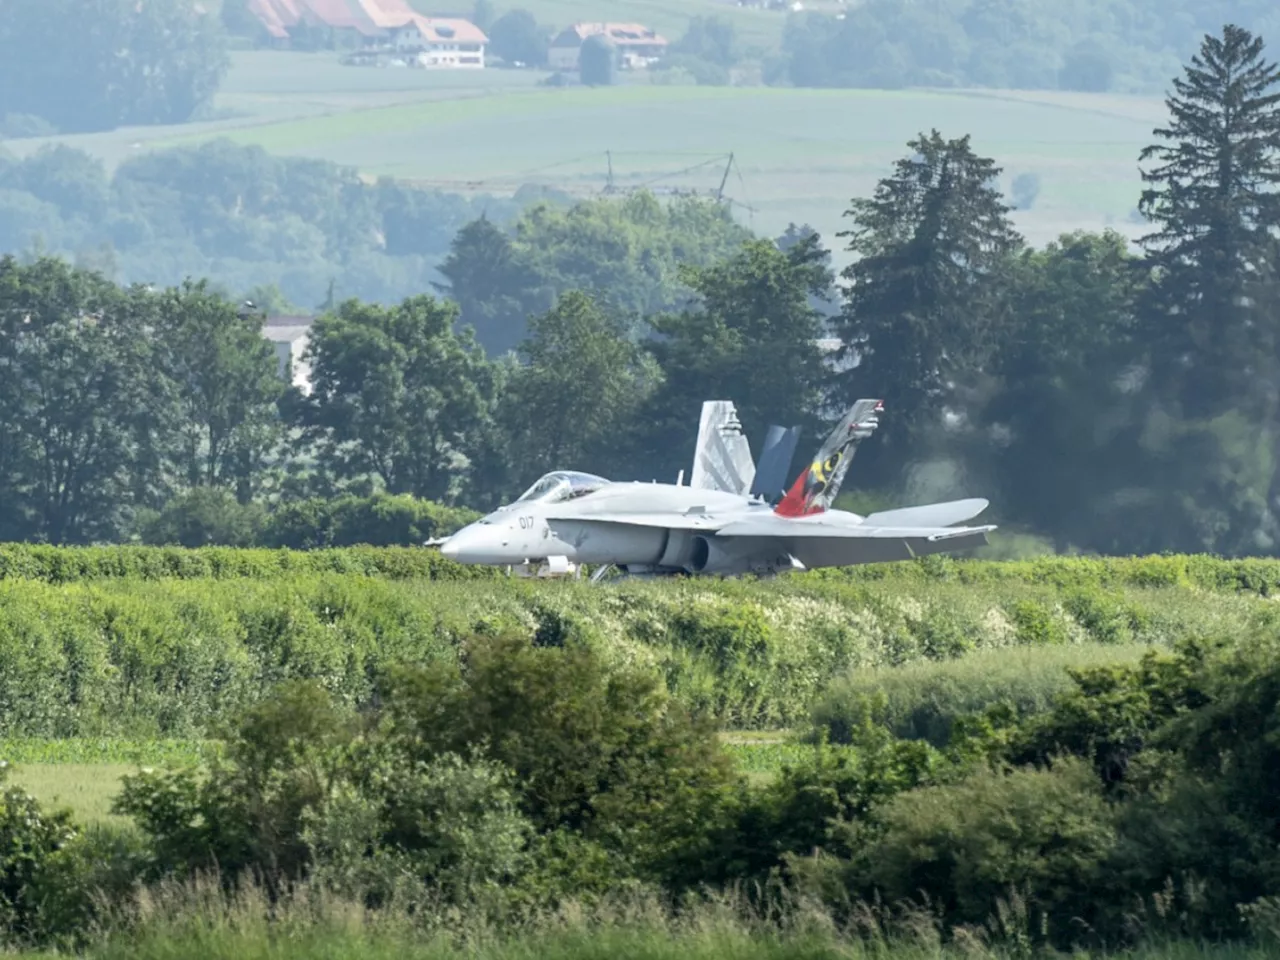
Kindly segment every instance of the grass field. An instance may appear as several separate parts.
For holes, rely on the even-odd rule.
[[[543,183],[591,196],[606,187],[610,153],[616,186],[716,190],[731,152],[736,162],[725,188],[743,222],[763,233],[775,234],[791,222],[809,222],[828,236],[841,228],[849,198],[868,194],[915,134],[935,127],[948,136],[972,135],[975,148],[1005,167],[1005,182],[1024,172],[1038,175],[1042,189],[1031,209],[1015,213],[1015,221],[1033,243],[1041,243],[1066,230],[1111,226],[1131,235],[1139,228],[1130,219],[1140,187],[1136,156],[1165,112],[1160,100],[1128,97],[1016,92],[809,90],[662,86],[637,81],[609,89],[537,87],[538,73],[494,69],[471,74],[343,67],[332,54],[241,52],[218,100],[214,119],[181,127],[133,129],[55,139],[89,150],[113,165],[143,150],[193,144],[223,135],[282,154],[317,157],[450,190],[508,193],[524,183]],[[13,142],[13,152],[30,153],[46,141]]]
[[[814,757],[814,737],[825,733],[861,778],[868,718],[903,736],[944,743],[953,719],[1002,701],[1030,714],[1049,709],[1074,668],[1120,664],[1192,637],[1267,641],[1275,625],[1280,563],[1161,557],[1112,560],[1061,558],[1036,562],[912,564],[767,582],[652,584],[594,588],[579,583],[427,580],[391,562],[408,554],[383,550],[382,567],[322,575],[271,567],[264,551],[191,551],[180,565],[172,551],[0,548],[0,698],[8,737],[0,737],[6,779],[51,807],[69,806],[85,830],[85,862],[113,884],[145,854],[143,832],[110,812],[123,777],[141,768],[199,764],[212,756],[218,727],[210,695],[266,676],[313,676],[338,691],[343,677],[377,673],[375,660],[411,662],[432,643],[451,645],[510,624],[537,634],[539,644],[586,643],[610,666],[654,664],[678,697],[715,706],[717,695],[760,694],[788,705],[767,729],[726,729],[720,739],[739,770],[756,788],[777,784],[765,798],[785,798],[794,785],[777,773]],[[633,889],[610,899],[541,908],[517,926],[478,910],[370,913],[331,890],[304,887],[269,905],[251,888],[227,901],[208,879],[121,891],[78,951],[83,957],[448,958],[766,958],[1030,957],[1032,915],[1013,906],[988,933],[948,942],[934,916],[922,910],[833,914],[809,900],[778,903],[781,913],[762,919],[733,890],[674,914]],[[1222,947],[1170,939],[1182,928],[1160,916],[1144,920],[1150,946],[1133,957],[1262,957],[1266,945]],[[93,735],[13,734],[24,726],[63,725],[94,703],[104,707]],[[181,707],[192,704],[201,712],[173,731]],[[335,551],[330,566],[362,555]],[[308,566],[324,567],[326,555],[308,554]],[[149,714],[152,733],[138,733]]]

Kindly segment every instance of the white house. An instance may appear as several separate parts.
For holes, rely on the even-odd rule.
[[[298,388],[306,395],[311,391],[311,367],[303,357],[309,342],[309,333],[313,318],[309,316],[269,316],[265,319],[261,333],[274,347],[278,365],[278,375],[286,382]]]
[[[414,16],[406,23],[390,30],[392,46],[399,52],[415,56],[417,65],[425,67],[437,67],[483,69],[485,65],[485,50],[488,39],[481,29],[467,20]]]

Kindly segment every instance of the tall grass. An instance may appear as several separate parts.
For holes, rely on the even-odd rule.
[[[590,905],[573,903],[496,922],[481,909],[439,911],[426,904],[400,904],[372,913],[356,903],[304,887],[273,903],[252,884],[229,897],[210,878],[185,884],[169,883],[141,890],[129,904],[106,915],[84,955],[102,960],[396,960],[640,960],[907,960],[1012,958],[1029,956],[1031,914],[1015,895],[991,921],[980,927],[948,930],[930,910],[909,906],[856,908],[843,923],[812,903],[793,902],[762,912],[734,893],[714,895],[677,909],[642,893]],[[1242,960],[1271,955],[1262,946],[1204,944],[1159,938],[1151,947],[1111,954],[1139,960]]]
[[[1141,644],[1114,646],[1083,644],[978,651],[961,659],[944,662],[925,662],[857,671],[836,680],[814,706],[812,723],[837,743],[849,741],[851,731],[868,710],[872,718],[888,727],[899,738],[926,740],[939,747],[947,743],[955,719],[1004,701],[1026,715],[1048,709],[1056,696],[1073,685],[1068,670],[1138,661],[1152,647]]]
[[[169,579],[111,578],[54,583],[34,579],[0,579],[0,723],[6,736],[202,740],[223,719],[286,679],[314,678],[348,703],[365,703],[388,665],[451,662],[470,635],[500,631],[523,633],[543,645],[586,642],[609,664],[656,669],[681,701],[733,728],[779,728],[803,720],[831,679],[853,671],[953,660],[983,651],[1085,644],[1171,643],[1193,635],[1231,635],[1280,617],[1280,608],[1256,593],[1183,586],[1085,588],[1019,580],[894,579],[783,578],[775,582],[697,581],[596,586],[580,582],[540,583],[499,580],[460,582],[336,573],[286,572],[266,577]]]

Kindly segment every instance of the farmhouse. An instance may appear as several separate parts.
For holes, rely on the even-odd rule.
[[[417,13],[406,0],[248,0],[249,7],[273,41],[282,46],[305,39],[312,46],[319,35],[335,44],[410,54],[418,66],[483,68],[487,38],[477,26],[463,19],[426,17]]]
[[[666,51],[668,41],[651,29],[638,24],[616,23],[580,23],[567,28],[554,38],[549,48],[548,62],[551,69],[565,71],[578,71],[581,46],[587,38],[593,36],[603,36],[619,50],[621,66],[626,69],[637,69],[645,67],[662,57]]]
[[[429,67],[483,68],[485,64],[485,47],[489,39],[477,26],[466,20],[414,16],[409,22],[391,31],[391,43],[397,51],[416,55],[419,65]]]

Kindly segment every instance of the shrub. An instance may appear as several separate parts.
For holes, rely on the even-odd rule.
[[[1061,623],[1043,603],[1030,599],[1017,601],[1010,611],[1010,617],[1016,629],[1016,641],[1022,645],[1040,647],[1064,643],[1066,639],[1065,629]]]
[[[959,783],[930,786],[893,797],[877,817],[882,834],[849,861],[845,878],[850,895],[893,902],[916,900],[924,893],[951,923],[981,924],[998,911],[999,901],[1022,895],[1044,918],[1051,938],[1061,944],[1073,942],[1106,900],[1108,860],[1116,842],[1115,819],[1089,766],[1068,760],[1048,770],[1017,771],[1005,774],[982,771]]]
[[[1095,587],[1068,591],[1063,600],[1064,608],[1095,642],[1110,644],[1126,643],[1149,625],[1149,617],[1142,610],[1126,603],[1123,598],[1113,593],[1107,593]]]
[[[156,867],[160,873],[217,870],[232,880],[251,870],[274,886],[275,878],[294,879],[303,876],[310,863],[310,850],[302,833],[308,817],[325,809],[342,775],[342,751],[354,734],[354,722],[314,683],[293,683],[246,711],[227,740],[225,757],[215,756],[204,774],[192,767],[166,772],[143,771],[125,778],[112,812],[132,817],[153,844]]]
[[[145,545],[176,545],[192,548],[215,545],[247,548],[257,543],[265,517],[264,509],[258,504],[242,504],[227,490],[201,487],[177,496],[168,502],[161,511],[144,511],[136,521],[137,536]]]
[[[376,546],[419,546],[432,538],[451,534],[481,516],[474,511],[446,506],[407,495],[376,494],[369,497],[346,495],[331,499],[310,499],[281,505],[267,520],[261,535],[262,544],[269,547],[305,550],[361,545]]]
[[[473,750],[513,771],[521,790],[521,808],[540,832],[568,828],[611,844],[628,835],[631,851],[646,847],[654,857],[694,823],[690,809],[714,800],[717,792],[732,779],[732,768],[709,722],[692,719],[665,691],[659,677],[650,671],[622,668],[609,671],[589,647],[536,648],[518,635],[474,636],[464,647],[461,664],[395,669],[383,695],[390,740],[405,757],[426,760],[445,753],[465,754]]]
[[[321,884],[346,896],[384,904],[398,897],[428,894],[451,903],[473,902],[521,876],[528,866],[527,846],[532,829],[520,812],[509,772],[496,763],[447,754],[409,764],[393,754],[364,759],[352,768],[352,783],[340,787],[322,807],[311,810],[303,834],[316,867],[313,875]]]
[[[75,893],[74,858],[67,852],[79,833],[68,810],[46,812],[38,802],[21,788],[7,784],[8,766],[0,762],[0,927],[19,941],[41,941],[60,918],[57,909],[49,910],[49,896],[64,887],[64,901]]]
[[[37,580],[59,585],[88,580],[168,580],[241,579],[272,580],[305,573],[353,573],[393,580],[420,579],[447,580],[497,579],[502,573],[494,568],[460,565],[443,557],[438,551],[420,548],[384,547],[354,547],[304,551],[211,547],[195,549],[168,547],[55,547],[40,545],[0,544],[0,580]]]
[[[231,879],[248,870],[267,878],[269,887],[308,875],[320,857],[321,875],[351,896],[360,888],[375,899],[390,897],[405,883],[459,900],[517,881],[528,864],[528,834],[569,831],[610,854],[620,875],[661,877],[674,852],[688,847],[734,777],[712,729],[685,716],[650,672],[610,671],[585,647],[535,648],[525,638],[473,637],[465,646],[465,666],[394,669],[384,683],[378,710],[358,719],[314,683],[290,682],[244,714],[204,775],[190,769],[128,776],[115,810],[133,817],[152,843],[158,869],[188,874],[215,866]]]

